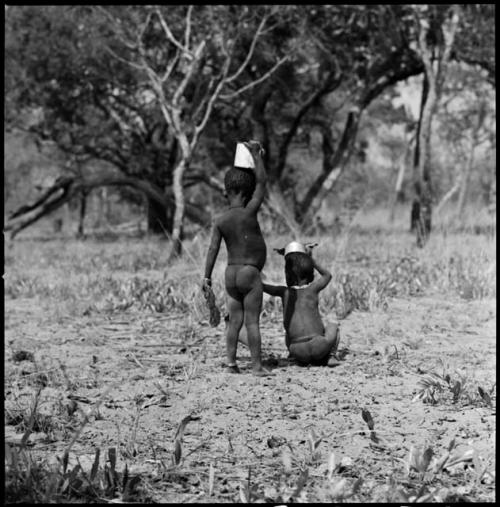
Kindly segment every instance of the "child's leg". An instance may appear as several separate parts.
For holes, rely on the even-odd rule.
[[[311,353],[312,348],[310,343],[315,337],[315,336],[307,339],[307,340],[296,342],[291,341],[289,348],[289,352],[291,357],[297,361],[298,363],[303,365],[310,364],[311,360],[312,360]]]
[[[327,366],[337,366],[342,363],[336,358],[336,351],[337,351],[340,339],[339,326],[338,322],[329,322],[325,330],[324,345],[314,344],[313,343],[312,364]]]
[[[266,375],[270,373],[262,367],[261,358],[261,338],[259,326],[260,314],[262,306],[263,294],[263,288],[259,270],[252,266],[245,266],[239,270],[237,277],[238,289],[245,294],[243,299],[244,317],[244,321],[247,334],[247,340],[251,355],[253,373],[257,375]]]
[[[228,367],[236,372],[238,371],[236,359],[238,336],[243,323],[243,308],[242,303],[228,294],[227,301],[227,305],[229,313],[229,319],[226,331],[226,343],[227,365]]]
[[[244,298],[244,320],[247,336],[248,346],[250,350],[252,361],[252,368],[254,372],[262,371],[261,356],[261,338],[259,326],[260,313],[262,302],[262,286],[256,287],[246,294]]]
[[[247,334],[245,326],[242,326],[240,330],[238,338],[238,342],[243,344],[244,345],[248,348],[248,341]],[[229,317],[228,313],[225,317],[225,328],[227,334],[227,328],[229,321]]]
[[[248,337],[246,329],[245,325],[244,327],[243,325],[240,331],[238,341],[243,344],[247,347],[249,347]]]
[[[325,334],[328,339],[332,344],[331,350],[329,354],[324,361],[324,365],[333,366],[337,366],[342,363],[338,359],[337,352],[340,340],[340,336],[339,323],[336,321],[332,321],[327,323],[326,327]]]
[[[228,266],[226,270],[226,282],[227,300],[228,318],[226,330],[226,343],[227,365],[232,372],[239,372],[236,362],[236,357],[238,338],[239,333],[243,323],[243,304],[242,297],[239,293],[236,287],[236,271],[233,266]]]
[[[299,341],[291,344],[289,348],[291,355],[301,363],[306,364],[326,365],[328,362],[331,355],[334,354],[338,345],[339,339],[338,324],[332,323],[327,328],[324,336],[320,335],[313,336],[305,341]]]
[[[331,348],[330,353],[334,355],[337,351],[339,344],[340,339],[339,322],[332,321],[327,323],[325,331],[325,335],[329,343],[331,343]]]

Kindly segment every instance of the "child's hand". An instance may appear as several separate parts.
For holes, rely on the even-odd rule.
[[[202,290],[205,291],[208,289],[211,289],[212,283],[211,279],[209,278],[204,278],[202,284]]]
[[[312,256],[312,252],[314,247],[318,246],[318,243],[308,243],[310,244],[305,244],[306,252],[311,256]]]
[[[209,322],[212,327],[216,327],[220,321],[220,312],[218,308],[216,303],[216,299],[211,286],[211,279],[207,278],[203,279],[202,289],[210,314]]]
[[[254,140],[250,140],[252,141],[245,142],[243,143],[251,153],[254,158],[256,159],[263,156],[264,154],[264,150],[259,142]]]

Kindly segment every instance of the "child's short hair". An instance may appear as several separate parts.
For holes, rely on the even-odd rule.
[[[293,252],[286,255],[285,260],[285,274],[287,286],[294,286],[298,285],[300,281],[306,281],[306,283],[312,282],[314,278],[314,268],[311,256],[305,253],[299,252]]]
[[[225,175],[224,180],[225,190],[227,194],[235,194],[242,193],[246,204],[251,199],[256,187],[256,178],[254,172],[251,170],[247,170],[235,167],[228,170]]]

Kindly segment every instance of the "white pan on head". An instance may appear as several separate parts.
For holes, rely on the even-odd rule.
[[[306,248],[302,243],[294,241],[291,241],[285,248],[284,256],[285,254],[285,256],[290,253],[298,252],[303,253],[307,253]]]

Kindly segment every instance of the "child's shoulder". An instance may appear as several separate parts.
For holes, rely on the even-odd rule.
[[[234,214],[233,209],[229,208],[227,208],[216,214],[213,220],[215,224],[215,225],[220,226],[219,225],[231,223],[234,219]]]

